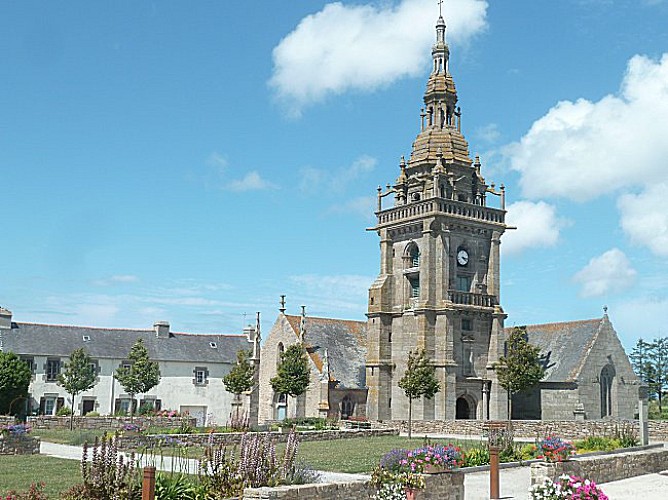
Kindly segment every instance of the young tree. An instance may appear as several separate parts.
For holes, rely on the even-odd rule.
[[[241,349],[237,353],[237,362],[227,375],[223,376],[223,382],[227,391],[235,395],[237,400],[242,393],[251,389],[254,384],[254,367],[250,360],[250,351]]]
[[[506,341],[506,352],[495,365],[495,368],[500,385],[508,392],[508,417],[510,421],[512,414],[512,396],[517,393],[531,388],[538,384],[545,374],[545,369],[540,359],[540,348],[532,345],[528,342],[525,327],[515,327]]]
[[[650,345],[650,350],[649,348],[651,369],[649,385],[650,389],[658,398],[659,410],[659,414],[663,416],[662,407],[663,394],[668,390],[668,337],[656,338]]]
[[[28,365],[15,354],[11,352],[4,352],[0,351],[0,414],[9,414],[13,409],[15,414],[18,406],[12,403],[27,397],[30,381],[32,374]]]
[[[640,379],[647,384],[651,383],[652,376],[651,349],[653,344],[646,342],[640,337],[629,356],[634,370]]]
[[[415,352],[411,351],[408,358],[407,369],[403,376],[397,384],[402,389],[409,400],[408,429],[408,434],[409,440],[412,436],[412,400],[423,396],[430,400],[440,389],[440,385],[435,376],[435,370],[427,358],[425,350],[418,350]]]
[[[296,397],[305,393],[310,381],[310,371],[307,356],[304,347],[300,344],[293,344],[286,349],[281,355],[280,361],[277,370],[277,375],[269,381],[274,391],[279,394],[284,394]]]
[[[95,386],[97,382],[93,361],[83,348],[78,348],[71,353],[69,363],[65,363],[64,371],[58,375],[57,379],[59,383],[71,397],[72,410],[70,414],[70,430],[73,430],[74,402],[77,395]]]
[[[158,363],[150,360],[148,354],[147,350],[143,343],[142,339],[138,339],[132,347],[128,356],[130,362],[130,366],[122,366],[117,369],[114,376],[131,398],[130,411],[131,418],[133,417],[134,409],[134,401],[135,395],[145,393],[160,383],[160,375]]]

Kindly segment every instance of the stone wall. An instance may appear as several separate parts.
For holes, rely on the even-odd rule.
[[[144,428],[150,427],[169,428],[180,427],[182,419],[186,418],[188,423],[191,427],[195,427],[197,423],[196,417],[146,417],[140,416],[134,417],[131,421],[130,417],[88,417],[74,416],[74,429],[107,429],[111,430],[122,429],[125,424],[134,424]],[[70,423],[70,417],[41,416],[35,417],[27,417],[27,423],[34,429],[69,429]]]
[[[15,417],[12,416],[0,415],[0,426],[9,425],[11,425],[15,423]]]
[[[638,421],[630,420],[596,420],[574,421],[522,420],[513,420],[513,426],[517,437],[533,438],[554,435],[567,439],[582,439],[592,435],[602,436],[607,435],[612,435],[623,426],[631,426],[638,434],[639,430]],[[479,420],[447,420],[443,421],[413,421],[413,435],[438,434],[448,434],[478,437],[483,434],[485,421]],[[649,436],[652,441],[668,441],[668,421],[657,421],[649,420]],[[378,429],[398,429],[402,432],[407,432],[408,428],[407,421],[400,421],[395,421],[372,422],[372,427]]]
[[[208,445],[221,446],[233,446],[240,443],[243,433],[213,433],[152,435],[125,433],[119,437],[117,442],[119,449],[128,449],[150,448],[154,447],[167,438],[186,446],[204,446]],[[381,430],[360,429],[356,430],[304,431],[298,433],[300,442],[309,441],[323,441],[362,437],[375,437],[387,435],[397,435],[399,431],[392,429]],[[275,443],[285,442],[290,433],[270,432],[260,434],[269,434]]]
[[[640,475],[659,472],[668,468],[668,449],[662,448],[657,448],[611,454],[604,454],[593,456],[578,457],[565,462],[553,463],[535,463],[531,465],[531,484],[541,484],[546,477],[554,480],[562,474],[576,475],[593,481],[597,483],[602,483],[619,480]]]
[[[40,454],[40,439],[32,437],[24,436],[15,437],[11,436],[2,436],[0,439],[0,455],[13,455],[36,454]]]
[[[278,500],[353,500],[360,499],[367,500],[377,490],[367,481],[356,481],[358,482],[324,484],[320,483],[303,485],[287,486],[272,488],[254,488],[244,490],[243,500],[263,500],[267,499]],[[425,475],[425,489],[416,491],[416,500],[464,500],[464,474],[460,471],[449,471],[441,473]]]

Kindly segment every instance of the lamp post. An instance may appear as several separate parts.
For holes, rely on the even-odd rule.
[[[506,427],[506,422],[488,422],[485,426],[488,432],[488,439],[490,459],[490,500],[496,500],[500,498],[499,489],[499,453],[501,445],[505,437]]]

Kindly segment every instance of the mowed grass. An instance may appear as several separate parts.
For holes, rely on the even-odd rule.
[[[398,436],[380,436],[382,437],[355,438],[321,441],[300,442],[297,459],[303,461],[314,469],[337,472],[356,473],[369,473],[378,464],[381,457],[390,450],[399,448],[408,449],[419,448],[425,444],[424,438],[410,438]],[[458,446],[463,450],[479,444],[481,440],[472,440],[468,441],[456,440],[439,439],[430,441],[430,443],[451,444]],[[283,452],[284,445],[277,445],[277,454],[280,458]]]
[[[0,459],[0,497],[4,498],[4,494],[11,490],[22,492],[26,491],[32,483],[45,483],[44,492],[51,498],[58,498],[61,492],[65,491],[75,484],[81,482],[80,467],[79,461],[62,459],[40,455],[2,455]]]
[[[94,443],[95,437],[101,437],[105,432],[104,430],[88,429],[75,429],[71,431],[68,429],[34,429],[30,435],[34,437],[40,437],[42,441],[43,441],[76,446],[81,446],[87,441],[91,446]]]

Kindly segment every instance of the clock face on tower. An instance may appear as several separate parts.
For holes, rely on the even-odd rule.
[[[466,250],[462,249],[458,251],[457,256],[457,262],[460,266],[464,266],[468,264],[469,258],[468,252]]]

